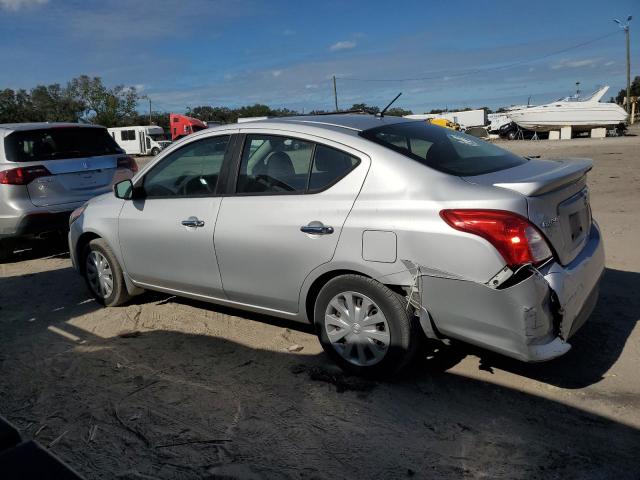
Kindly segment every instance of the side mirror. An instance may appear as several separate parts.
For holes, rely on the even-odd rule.
[[[116,198],[128,200],[132,198],[133,189],[134,189],[132,181],[130,179],[126,179],[114,185],[114,193]]]

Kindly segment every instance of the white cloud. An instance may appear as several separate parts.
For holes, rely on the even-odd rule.
[[[353,49],[356,45],[356,43],[352,41],[340,41],[330,46],[330,51],[338,51],[342,50]]]
[[[282,33],[285,36],[291,36],[296,34],[297,33],[293,30],[289,29],[285,29]]]
[[[604,62],[604,66],[610,66],[616,63],[614,62],[616,61],[609,61],[605,63]]]
[[[273,77],[278,77],[284,72],[281,70],[273,70],[271,73]]]
[[[0,7],[3,9],[13,11],[17,11],[23,8],[27,8],[48,3],[48,0],[0,0]]]
[[[595,58],[590,59],[574,60],[573,61],[567,60],[562,60],[550,67],[555,70],[559,69],[568,68],[592,67],[596,66],[599,60],[599,59]]]

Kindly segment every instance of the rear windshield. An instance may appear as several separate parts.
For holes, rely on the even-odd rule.
[[[460,176],[471,176],[489,173],[514,167],[527,162],[525,158],[518,156],[478,138],[456,131],[438,126],[429,125],[424,122],[409,122],[379,127],[361,132],[361,136],[405,155],[425,165],[445,173]]]
[[[5,153],[7,160],[17,162],[27,162],[86,157],[121,153],[122,151],[104,128],[61,127],[55,128],[38,129],[27,131],[16,131],[5,137]]]

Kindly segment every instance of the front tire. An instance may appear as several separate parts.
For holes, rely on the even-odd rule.
[[[160,152],[160,150],[156,147],[154,147],[151,151],[152,156],[157,156]]]
[[[337,277],[329,281],[321,290],[316,300],[314,315],[316,331],[325,352],[343,369],[351,373],[368,376],[388,376],[401,370],[411,362],[419,350],[421,336],[411,310],[407,308],[406,299],[375,280],[358,275],[349,274]]]
[[[96,300],[103,305],[110,307],[122,305],[131,298],[126,288],[122,270],[114,254],[106,242],[102,239],[93,239],[85,248],[83,254],[83,272],[88,288]]]

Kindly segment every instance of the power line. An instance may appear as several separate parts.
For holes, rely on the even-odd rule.
[[[391,79],[371,79],[348,77],[337,77],[341,80],[346,81],[377,82],[405,82],[431,80],[441,78],[444,76],[451,78],[457,78],[487,72],[503,70],[515,67],[521,65],[536,62],[561,53],[585,46],[615,35],[620,31],[614,31],[596,38],[552,52],[546,54],[536,58],[523,60],[500,66],[463,71],[457,73],[435,72],[423,77]]]

